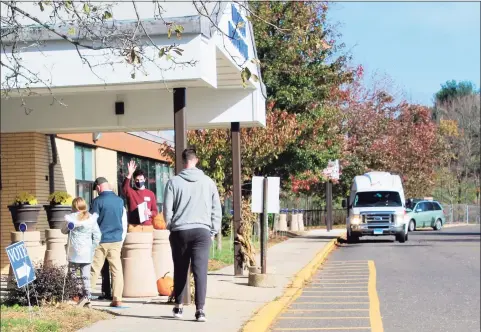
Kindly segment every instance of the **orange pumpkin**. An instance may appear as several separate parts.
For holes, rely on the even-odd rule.
[[[167,277],[168,271],[165,275],[157,280],[157,286],[158,292],[160,296],[171,296],[173,292],[173,288],[174,284],[173,278],[169,277]]]
[[[159,214],[155,216],[153,220],[153,225],[154,229],[159,230],[165,230],[166,228],[166,224],[162,214]]]

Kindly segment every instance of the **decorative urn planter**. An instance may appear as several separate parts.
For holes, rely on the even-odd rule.
[[[65,221],[64,216],[72,212],[72,197],[68,193],[64,192],[55,192],[50,195],[48,199],[50,204],[44,206],[47,215],[47,219],[49,224],[50,229],[61,229]]]
[[[65,218],[64,220],[65,215],[69,214],[72,210],[71,206],[65,205],[44,205],[44,208],[46,212],[47,216],[47,218],[50,229],[61,229],[65,222]]]
[[[8,206],[11,214],[13,223],[16,231],[20,231],[19,227],[21,223],[25,223],[27,226],[27,231],[35,231],[39,213],[42,207],[41,205],[38,205],[38,201],[32,194],[25,192],[18,194],[12,204]]]

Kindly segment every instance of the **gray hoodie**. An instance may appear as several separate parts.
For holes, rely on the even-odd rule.
[[[185,169],[176,176],[169,180],[165,188],[163,212],[167,227],[171,231],[177,231],[198,228],[204,228],[209,230],[212,235],[217,234],[220,230],[221,226],[222,212],[218,191],[214,181],[197,168]]]

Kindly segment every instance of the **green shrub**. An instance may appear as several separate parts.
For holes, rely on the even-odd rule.
[[[35,271],[36,279],[28,285],[29,296],[31,305],[36,305],[55,304],[62,301],[62,291],[66,268],[59,266],[51,266],[45,267],[39,266]],[[28,305],[27,291],[26,287],[18,288],[15,280],[12,280],[9,285],[9,291],[5,302],[8,305],[19,305],[24,306]],[[73,273],[68,270],[65,280],[65,286],[64,301],[72,299],[77,296],[81,297],[82,291],[82,284],[80,279]]]
[[[38,203],[36,197],[28,192],[21,192],[17,194],[13,202],[11,203],[14,205],[37,205]]]
[[[48,200],[51,205],[71,205],[73,200],[72,196],[66,192],[60,191],[56,191],[49,195]]]

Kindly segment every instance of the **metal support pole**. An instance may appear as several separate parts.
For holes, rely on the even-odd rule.
[[[346,214],[348,219],[350,215],[349,216],[350,211],[349,200],[350,202],[350,198],[349,195],[346,199]],[[346,221],[347,223],[347,220]]]
[[[0,190],[2,190],[2,170],[1,172],[2,159],[1,148],[1,144],[0,146]]]
[[[326,214],[327,212],[326,219],[326,225],[327,231],[331,231],[332,229],[332,216],[333,218],[332,211],[332,184],[329,180],[326,184]]]
[[[174,131],[175,153],[175,175],[179,174],[183,170],[182,154],[183,150],[187,148],[187,137],[186,114],[186,88],[174,88],[173,92],[174,114]],[[190,281],[191,271],[189,266],[183,301],[184,304],[189,305],[191,302],[190,292],[191,293]]]
[[[233,122],[231,125],[231,133],[232,155],[233,179],[233,231],[235,234],[239,234],[242,221],[242,203],[241,180],[241,156],[240,133],[240,122]],[[243,270],[242,261],[239,259],[241,251],[241,243],[235,241],[236,237],[234,235],[234,275],[238,276],[243,274]]]
[[[267,252],[268,230],[268,215],[267,204],[268,182],[267,177],[264,177],[263,186],[263,210],[261,222],[261,250],[261,273],[266,275],[267,265]]]
[[[182,154],[183,150],[187,148],[187,139],[186,116],[186,88],[174,88],[173,92],[174,110],[174,130],[175,152],[175,173],[177,174],[181,172],[183,168],[182,158]]]

